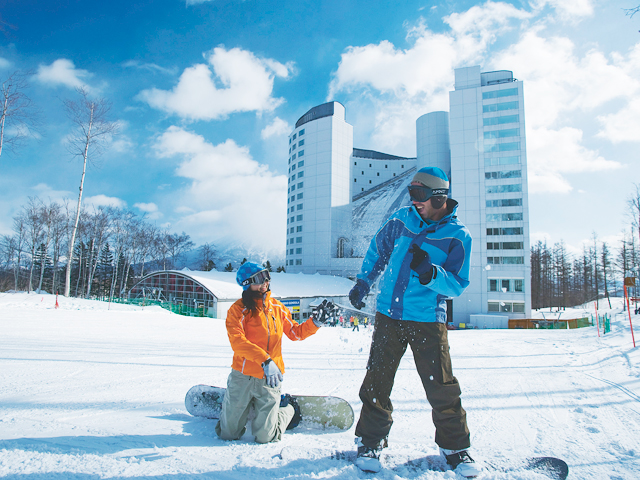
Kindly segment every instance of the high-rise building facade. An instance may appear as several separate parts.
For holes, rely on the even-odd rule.
[[[475,315],[520,318],[530,316],[530,255],[523,83],[514,79],[511,71],[483,72],[477,67],[455,69],[455,90],[450,93],[450,112],[441,111],[424,114],[416,122],[416,158],[401,157],[375,151],[353,148],[353,127],[345,121],[345,108],[335,101],[312,108],[299,119],[289,138],[289,170],[286,267],[288,272],[319,273],[353,277],[359,270],[370,239],[385,219],[399,207],[410,204],[406,189],[415,171],[426,166],[438,166],[450,176],[451,196],[459,202],[458,215],[473,237],[470,285],[463,295],[450,302],[453,323],[470,323]]]
[[[514,79],[511,71],[482,72],[478,66],[455,69],[455,90],[450,93],[449,136],[451,151],[451,174],[452,196],[460,202],[459,217],[471,232],[473,244],[470,285],[453,309],[454,319],[463,320],[473,314],[500,313],[515,317],[530,316],[531,307],[530,260],[527,169],[523,83]]]

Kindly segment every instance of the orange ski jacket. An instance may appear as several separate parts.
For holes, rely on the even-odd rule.
[[[301,324],[292,319],[289,309],[276,299],[272,298],[269,290],[263,299],[256,299],[256,310],[252,312],[244,306],[242,299],[235,302],[228,311],[226,322],[226,326],[231,346],[234,352],[232,368],[244,374],[258,378],[264,378],[264,372],[261,364],[269,358],[278,366],[283,374],[285,370],[281,350],[281,342],[283,333],[293,341],[302,340],[316,333],[318,329],[311,318]]]

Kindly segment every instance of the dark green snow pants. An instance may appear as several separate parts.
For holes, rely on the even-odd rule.
[[[358,393],[363,404],[355,433],[365,446],[375,448],[385,441],[393,423],[392,416],[393,408],[390,398],[396,372],[408,345],[410,345],[414,356],[415,364],[432,410],[432,417],[436,430],[435,441],[441,448],[455,450],[470,448],[470,436],[466,421],[466,413],[461,404],[459,383],[452,373],[446,324],[438,323],[395,320],[377,312],[365,379]]]

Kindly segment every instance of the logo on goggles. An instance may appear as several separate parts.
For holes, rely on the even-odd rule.
[[[411,200],[418,202],[424,202],[433,196],[448,196],[448,189],[442,188],[432,189],[428,187],[420,185],[412,185],[408,187]]]
[[[242,282],[242,285],[245,286],[253,284],[262,284],[266,281],[270,280],[270,275],[268,270],[263,270],[253,275]]]

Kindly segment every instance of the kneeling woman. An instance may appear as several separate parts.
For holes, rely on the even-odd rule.
[[[238,270],[235,281],[244,288],[242,298],[234,303],[227,313],[226,326],[231,346],[234,353],[231,373],[228,378],[227,388],[219,421],[215,428],[217,435],[224,440],[238,440],[245,432],[249,412],[252,406],[256,413],[250,427],[257,443],[266,443],[280,440],[287,427],[293,428],[300,420],[299,407],[289,395],[281,396],[280,387],[285,370],[281,352],[281,342],[283,333],[292,340],[302,340],[314,334],[325,320],[325,316],[311,317],[301,325],[292,319],[289,310],[278,300],[271,298],[269,272],[258,264],[246,262]]]

